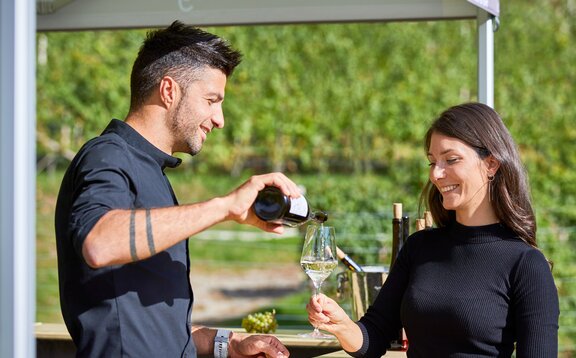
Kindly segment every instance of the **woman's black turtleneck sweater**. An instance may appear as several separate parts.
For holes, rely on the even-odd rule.
[[[549,265],[542,253],[522,241],[510,230],[499,224],[476,227],[467,227],[455,222],[447,227],[416,232],[406,242],[376,300],[359,322],[364,336],[364,346],[353,356],[380,357],[385,351],[401,325],[405,327],[409,343],[408,357],[511,357],[515,347],[517,357],[557,358],[558,345],[557,338],[559,310],[558,296]]]

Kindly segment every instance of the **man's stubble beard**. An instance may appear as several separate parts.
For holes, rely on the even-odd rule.
[[[197,126],[198,124],[186,120],[187,117],[194,117],[194,113],[188,106],[184,105],[182,99],[176,107],[171,119],[171,131],[174,138],[181,138],[186,148],[176,148],[180,151],[194,156],[201,151],[203,144],[198,135],[199,128]]]

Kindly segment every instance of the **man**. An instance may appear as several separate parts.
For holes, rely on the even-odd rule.
[[[76,345],[78,356],[101,357],[192,357],[212,354],[216,357],[289,356],[287,349],[273,336],[251,336],[191,326],[193,295],[189,279],[188,237],[226,220],[253,225],[266,231],[282,233],[283,227],[259,220],[250,208],[259,191],[267,185],[277,186],[287,195],[298,197],[300,193],[295,183],[280,173],[254,176],[228,195],[199,203],[180,206],[164,173],[165,167],[177,167],[181,161],[171,155],[176,152],[198,154],[211,130],[224,127],[222,105],[227,79],[241,60],[241,55],[216,36],[175,21],[169,28],[148,33],[131,71],[131,108],[124,121],[113,119],[101,135],[85,144],[72,162],[63,179],[57,203],[55,219],[61,304],[64,320]]]

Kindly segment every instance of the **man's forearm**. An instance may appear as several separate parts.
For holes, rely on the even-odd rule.
[[[113,210],[104,215],[97,223],[88,235],[83,246],[83,255],[88,265],[95,268],[118,264],[122,264],[148,258],[158,252],[163,251],[181,241],[214,225],[226,219],[227,209],[222,198],[216,198],[205,202],[187,205],[153,209]]]
[[[214,351],[214,339],[218,330],[208,328],[203,326],[192,326],[192,336],[199,356],[212,356]]]

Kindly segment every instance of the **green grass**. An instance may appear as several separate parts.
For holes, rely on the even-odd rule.
[[[291,237],[279,239],[256,239],[248,241],[236,239],[224,240],[205,240],[193,239],[189,241],[190,253],[194,260],[198,259],[216,262],[222,262],[242,264],[247,263],[253,264],[260,263],[269,263],[272,257],[276,263],[291,263],[298,262],[300,254],[301,237]],[[209,234],[217,237],[219,232]]]
[[[37,196],[36,233],[37,237],[36,244],[36,304],[37,308],[36,321],[41,322],[62,322],[59,304],[57,263],[56,246],[54,236],[54,211],[58,189],[61,181],[62,173],[55,173],[52,175],[39,175],[37,179]]]

